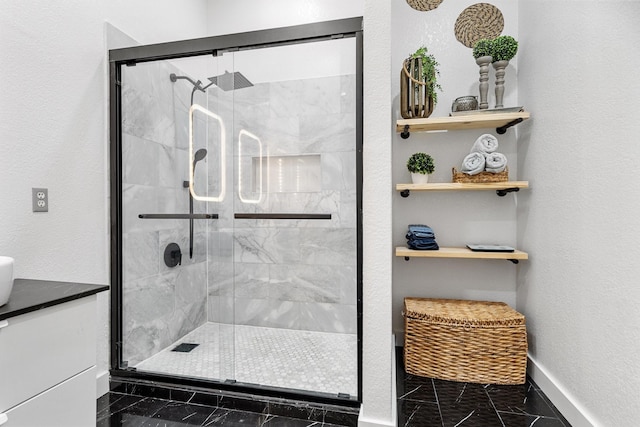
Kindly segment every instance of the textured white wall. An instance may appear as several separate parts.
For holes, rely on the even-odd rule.
[[[391,41],[390,2],[380,2],[376,0],[366,0],[364,18],[364,150],[363,158],[364,168],[363,203],[363,259],[363,403],[359,422],[361,427],[385,425],[395,425],[396,421],[393,406],[395,400],[393,383],[392,367],[391,316],[391,176],[391,118],[390,99]]]
[[[448,192],[428,193],[414,192],[407,199],[393,191],[393,246],[405,246],[407,225],[414,223],[425,223],[433,228],[440,246],[463,246],[469,243],[497,243],[518,246],[516,227],[516,208],[519,195],[513,194],[498,198],[494,192]],[[455,21],[463,10],[477,1],[471,0],[445,1],[437,8],[428,12],[415,11],[404,1],[392,2],[392,107],[394,120],[401,119],[399,101],[400,72],[403,60],[424,44],[439,63],[441,91],[432,117],[448,116],[454,98],[466,95],[478,95],[478,68],[472,55],[472,50],[457,41],[454,31]],[[404,259],[393,257],[393,327],[398,337],[402,337],[403,327],[402,309],[404,297],[456,298],[502,301],[515,307],[516,293],[516,272],[519,267],[507,261],[491,260]],[[407,141],[394,132],[393,139],[393,184],[410,182],[410,175],[406,168],[406,161],[413,152],[424,151],[434,156],[436,170],[430,178],[430,182],[452,182],[451,167],[459,170],[463,158],[469,151],[475,139],[484,133],[491,133],[499,138],[499,151],[508,157],[511,180],[530,178],[519,173],[517,165],[518,143],[513,129],[499,136],[493,128],[442,133],[412,133]],[[518,3],[508,0],[496,0],[491,3],[501,10],[504,18],[504,33],[518,38]],[[509,107],[518,105],[518,55],[511,61],[506,73],[506,87],[504,105]],[[490,68],[489,104],[492,109],[495,105],[494,84],[494,70]]]
[[[0,160],[0,253],[16,258],[16,277],[109,284],[108,155],[106,52],[104,34],[104,20],[113,20],[146,43],[204,35],[206,9],[202,1],[198,15],[203,17],[198,24],[193,9],[162,7],[151,1],[120,2],[71,0],[54,4],[44,1],[2,1],[0,17],[0,53],[3,65],[0,70],[0,133],[2,154]],[[101,376],[108,368],[109,346],[109,295],[105,292],[98,296],[98,372]],[[31,213],[31,187],[49,188],[50,208],[48,213]]]
[[[267,1],[245,0],[209,0],[208,15],[209,35],[219,35],[236,33],[289,26],[361,16],[362,14],[364,0],[273,0]]]
[[[161,0],[101,0],[104,11],[104,19],[126,33],[140,44],[149,44],[196,38],[208,36],[207,29],[207,6],[210,0],[191,0],[187,1]]]
[[[105,124],[103,28],[100,1],[71,1],[56,5],[46,2],[16,2],[2,2],[0,18],[0,54],[4,65],[0,69],[0,133],[2,152],[0,159],[0,253],[16,258],[16,277],[108,284],[108,217]],[[98,296],[99,312],[98,371],[107,370],[108,346],[108,295],[105,291]],[[48,187],[50,205],[48,213],[31,213],[31,187]]]
[[[637,391],[640,387],[640,369],[637,360],[640,349],[640,290],[638,286],[640,249],[637,238],[640,233],[640,185],[634,174],[640,158],[640,104],[640,86],[637,79],[640,3],[631,1],[597,1],[567,2],[528,0],[520,2],[520,45],[519,76],[521,100],[533,111],[531,123],[521,128],[523,135],[519,155],[521,173],[531,180],[532,190],[523,196],[518,217],[519,238],[533,257],[519,273],[518,307],[528,318],[531,357],[586,418],[575,415],[573,425],[624,426],[636,425],[640,406]],[[555,404],[568,413],[577,412],[558,400]]]

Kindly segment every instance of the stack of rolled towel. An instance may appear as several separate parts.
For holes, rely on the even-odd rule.
[[[435,239],[435,235],[433,231],[429,226],[422,224],[413,224],[408,226],[408,231],[406,235],[407,244],[410,249],[423,250],[438,250],[439,247]]]
[[[462,165],[461,172],[471,175],[475,175],[485,171],[495,173],[503,172],[506,168],[507,164],[507,159],[505,155],[497,152],[498,146],[498,141],[496,137],[490,134],[483,134],[475,141],[468,155],[464,159]]]

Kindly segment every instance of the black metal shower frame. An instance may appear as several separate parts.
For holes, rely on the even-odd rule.
[[[125,379],[156,381],[215,390],[224,390],[290,399],[299,399],[346,406],[358,406],[362,400],[362,277],[363,255],[362,217],[363,143],[363,40],[362,17],[352,18],[249,32],[109,50],[110,98],[110,228],[111,336],[110,376]],[[356,170],[357,192],[356,201],[357,223],[357,325],[358,395],[355,399],[338,396],[334,397],[323,393],[301,392],[263,386],[244,385],[212,380],[204,380],[151,373],[144,373],[122,368],[122,311],[123,293],[122,284],[123,270],[122,247],[122,153],[121,102],[121,68],[138,63],[211,54],[215,56],[224,52],[319,41],[353,36],[356,40]]]

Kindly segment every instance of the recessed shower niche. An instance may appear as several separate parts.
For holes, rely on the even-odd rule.
[[[361,69],[361,19],[353,19],[274,30],[110,51],[112,115],[112,305],[112,365],[115,376],[155,379],[261,393],[313,396],[323,400],[357,403],[360,395],[361,231],[362,154]],[[189,352],[171,351],[184,343],[194,345]]]
[[[259,192],[262,187],[266,187],[267,193],[322,192],[322,179],[321,155],[317,155],[310,154],[308,155],[265,157],[252,157],[253,181],[253,192]]]

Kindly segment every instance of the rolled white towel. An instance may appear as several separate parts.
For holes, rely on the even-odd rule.
[[[505,155],[497,152],[492,152],[494,153],[485,154],[486,166],[486,171],[488,172],[499,173],[504,171],[507,165],[507,159]]]
[[[472,152],[465,157],[462,163],[461,172],[470,175],[475,175],[480,173],[484,171],[486,162],[484,154],[477,152]]]
[[[487,154],[495,152],[498,148],[498,141],[496,137],[490,134],[483,134],[475,141],[470,151],[471,152],[478,152],[482,153]]]

